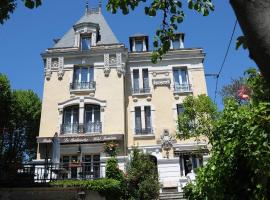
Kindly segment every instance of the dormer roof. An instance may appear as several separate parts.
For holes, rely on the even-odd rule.
[[[100,11],[101,10],[92,10],[94,9],[87,11],[71,29],[55,44],[53,48],[61,48],[72,47],[74,46],[75,36],[75,32],[74,27],[76,27],[85,24],[95,24],[99,26],[100,39],[101,40],[97,42],[98,45],[115,44],[119,43],[118,39],[116,37]]]

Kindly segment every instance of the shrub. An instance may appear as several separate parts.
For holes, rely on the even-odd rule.
[[[106,178],[111,179],[113,179],[121,181],[123,180],[123,172],[119,169],[118,164],[117,158],[113,157],[109,159],[106,164]]]
[[[158,172],[156,166],[150,158],[150,155],[142,153],[138,149],[134,148],[130,163],[129,164],[127,171],[127,177],[126,182],[127,188],[127,192],[129,199],[139,199],[150,200],[157,199],[159,195],[160,183],[159,185],[158,176]]]
[[[121,198],[119,194],[121,193],[121,185],[120,181],[112,179],[98,179],[96,180],[61,180],[55,181],[50,183],[50,185],[58,187],[74,187],[83,189],[91,191],[95,191],[99,192],[102,196],[105,196],[107,200],[116,200]]]

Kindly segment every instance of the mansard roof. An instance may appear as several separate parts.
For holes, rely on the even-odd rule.
[[[89,23],[98,24],[100,29],[100,33],[101,39],[97,44],[114,44],[119,43],[118,40],[114,34],[100,11],[96,11],[90,10],[89,11],[85,13],[75,25],[75,26],[84,23]],[[57,48],[72,47],[74,46],[75,36],[75,32],[73,26],[54,46],[53,48]]]

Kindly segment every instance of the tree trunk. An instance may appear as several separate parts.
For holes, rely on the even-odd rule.
[[[245,36],[251,59],[253,59],[258,66],[263,76],[267,82],[270,87],[270,0],[230,0],[230,3],[233,8],[239,23]]]

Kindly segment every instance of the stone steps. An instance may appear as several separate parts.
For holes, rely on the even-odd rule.
[[[160,193],[159,200],[187,200],[184,198],[184,194],[181,192],[162,192],[164,193]]]

